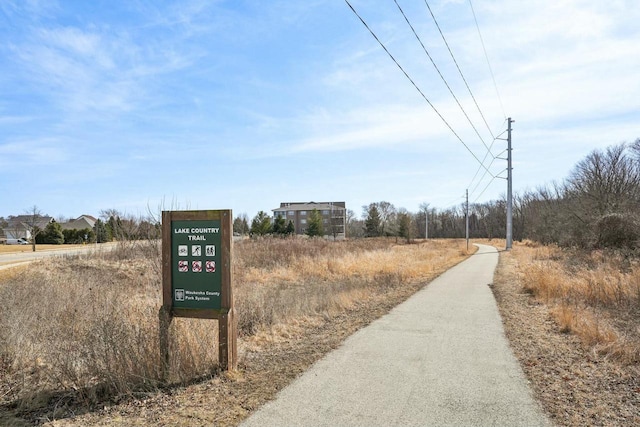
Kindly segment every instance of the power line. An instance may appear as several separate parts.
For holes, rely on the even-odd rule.
[[[506,178],[498,177],[497,175],[493,177],[492,178],[487,184],[484,188],[476,198],[473,203],[476,203],[488,188],[493,182],[494,180],[498,178],[504,179]],[[504,170],[501,172],[500,173],[504,172]]]
[[[457,206],[457,201],[458,202],[466,196],[463,195],[459,195],[461,196],[458,196],[443,204],[446,206],[451,207],[452,204],[455,203],[456,203],[454,206]]]
[[[424,1],[438,30],[450,54],[452,59],[455,64],[457,69],[469,92],[483,120],[486,127],[494,140],[496,138],[491,129],[475,97],[472,92],[470,87],[460,68],[450,47],[436,19],[434,14],[427,1],[427,0]]]
[[[496,140],[495,137],[489,148],[482,161],[484,165],[484,163],[487,158],[487,157],[490,153],[492,158],[491,161],[488,167],[492,167],[491,166],[497,157],[491,153],[491,150]],[[482,168],[480,166],[476,171],[467,188],[471,187],[475,179]],[[473,195],[473,193],[481,181],[483,180],[487,173],[487,170],[485,170],[477,185],[473,188],[472,193]]]
[[[430,54],[429,53],[424,44],[407,17],[397,0],[394,0],[394,2],[407,23],[426,54],[450,93],[453,97],[469,123],[474,130],[476,134],[480,139],[485,148],[489,151],[489,148],[471,120],[446,80]]]
[[[509,131],[506,129],[494,138],[489,148],[492,149],[494,144],[496,140],[501,139],[500,136]],[[476,171],[467,188],[471,187],[481,169],[480,166]],[[486,175],[486,171],[485,171],[478,182],[472,190],[471,193],[473,194],[482,181]],[[496,155],[492,155],[492,159],[489,165],[491,167],[496,158],[497,158],[507,150],[505,149],[500,153]],[[483,160],[483,164],[486,159],[486,154]],[[507,122],[507,118],[503,123]]]
[[[506,114],[502,102],[498,89],[495,78],[488,56],[480,30],[474,9],[471,0],[469,2],[477,29],[482,46],[485,57],[490,71],[496,92],[503,114],[506,120]]]
[[[345,0],[346,3],[379,44],[398,67],[419,93],[431,107],[450,130],[469,152],[480,165],[486,169],[489,174],[492,174],[455,131],[437,109],[429,100],[422,91],[386,47],[380,40],[369,26],[353,7],[348,0]]]
[[[486,170],[485,172],[478,181],[471,191],[471,194],[474,194],[476,190],[480,184],[484,179],[486,175]],[[479,168],[470,183],[468,187],[471,187],[471,185],[475,179],[475,178],[480,170],[480,168]],[[494,161],[495,161],[495,158],[490,162],[488,167],[490,167],[492,166]]]

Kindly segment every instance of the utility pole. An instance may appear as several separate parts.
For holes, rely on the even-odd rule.
[[[512,227],[513,227],[512,210],[512,140],[511,133],[512,129],[511,124],[516,122],[509,117],[508,119],[507,150],[507,203],[506,210],[507,208],[506,229],[506,250],[510,250],[512,247],[513,238]]]
[[[429,208],[425,209],[425,240],[429,239],[428,238],[428,209]]]
[[[467,252],[469,249],[469,211],[468,192],[468,188],[466,191],[466,206],[465,210],[466,210],[465,216],[465,220],[466,224],[465,227],[466,233],[465,231],[466,241]]]

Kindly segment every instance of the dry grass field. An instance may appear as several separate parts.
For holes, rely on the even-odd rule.
[[[640,266],[638,258],[621,252],[591,252],[563,249],[524,242],[515,245],[512,251],[502,253],[494,281],[493,288],[511,345],[539,400],[557,426],[623,426],[640,425],[640,294]]]
[[[2,244],[0,247],[0,254],[7,253],[11,253],[32,252],[32,245],[6,245]],[[37,251],[46,250],[56,250],[69,249],[83,247],[83,245],[57,245],[43,244],[39,244],[35,247]]]
[[[228,393],[235,393],[257,369],[252,364],[263,367],[265,358],[275,357],[279,377],[256,380],[272,393],[275,385],[303,368],[286,366],[288,350],[281,350],[310,340],[317,346],[321,336],[328,344],[321,349],[326,352],[355,327],[371,320],[468,255],[462,241],[433,241],[417,244],[397,244],[394,239],[367,239],[340,242],[300,239],[267,239],[236,243],[234,255],[234,291],[239,320],[241,369],[236,376],[220,376],[217,365],[216,322],[193,319],[177,319],[172,323],[170,385],[162,384],[158,346],[158,311],[161,301],[160,250],[156,243],[124,243],[112,252],[98,257],[71,257],[33,262],[28,269],[3,271],[0,277],[0,424],[39,424],[89,411],[89,418],[80,420],[78,425],[91,424],[91,411],[120,402],[154,397],[161,401],[177,387],[231,380]],[[232,414],[245,414],[251,405],[244,404],[243,408],[227,408]],[[313,353],[307,344],[302,351],[310,354],[305,363],[311,363],[320,353]],[[342,324],[348,312],[358,313],[358,321]],[[224,408],[217,411],[216,416],[225,416]]]
[[[530,245],[514,252],[519,264],[524,289],[532,294],[550,307],[554,318],[563,332],[575,334],[588,346],[597,352],[617,359],[623,363],[632,364],[640,362],[640,283],[640,260],[627,256],[622,253],[595,251],[586,252],[562,250],[553,246]]]

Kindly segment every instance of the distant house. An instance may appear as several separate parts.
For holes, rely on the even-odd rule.
[[[97,220],[95,217],[88,215],[82,215],[77,218],[64,223],[60,223],[62,230],[74,230],[93,229]]]
[[[277,219],[279,215],[284,218],[286,223],[293,222],[295,234],[305,234],[307,227],[308,215],[315,209],[322,215],[324,234],[337,239],[344,239],[346,226],[346,202],[282,202],[279,208],[273,209],[274,219]]]
[[[18,216],[11,216],[6,219],[7,224],[4,228],[6,239],[23,239],[30,240],[32,237],[32,231],[35,225],[40,231],[45,229],[48,224],[54,221],[53,217],[38,215],[20,215]]]

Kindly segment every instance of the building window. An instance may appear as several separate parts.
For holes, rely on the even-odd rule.
[[[290,216],[294,216],[294,211],[289,211],[286,213]]]
[[[324,215],[330,215],[330,211],[328,210],[323,210],[322,213]]]
[[[306,224],[307,223],[306,219],[301,219],[300,222],[302,224]]]
[[[307,215],[307,211],[303,211],[305,210],[301,211],[300,210],[300,214],[301,216],[305,216]]]

